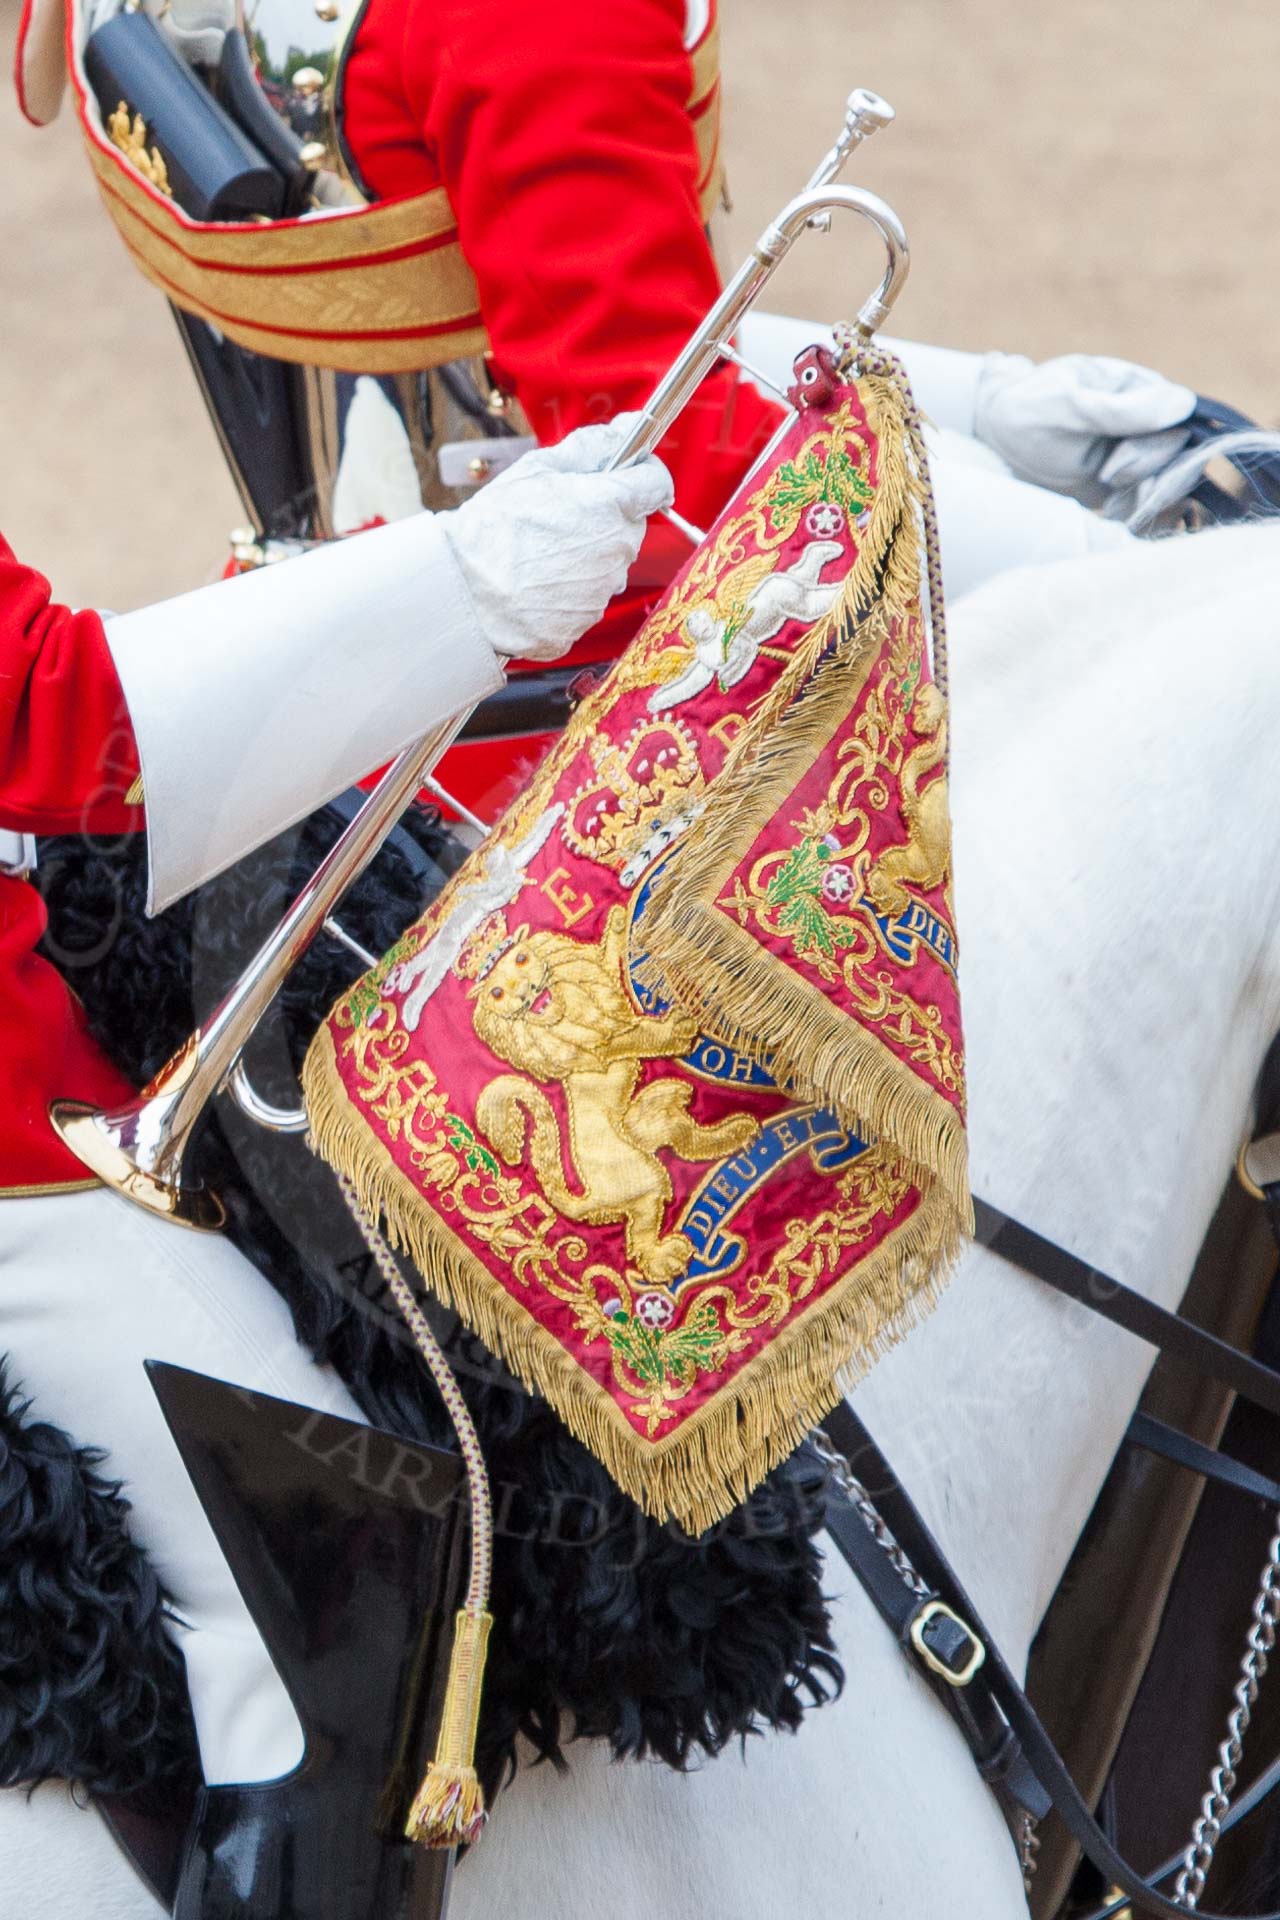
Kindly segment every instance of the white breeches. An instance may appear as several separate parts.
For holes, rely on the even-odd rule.
[[[185,1623],[175,1634],[184,1654],[205,1777],[211,1782],[261,1782],[293,1769],[302,1755],[302,1729],[203,1513],[143,1370],[144,1359],[163,1360],[349,1418],[361,1417],[335,1373],[312,1363],[295,1340],[287,1308],[270,1286],[227,1240],[165,1224],[105,1190],[0,1201],[0,1352],[32,1401],[32,1414],[64,1428],[79,1441],[109,1449],[103,1472],[124,1481],[134,1537],[148,1550]]]

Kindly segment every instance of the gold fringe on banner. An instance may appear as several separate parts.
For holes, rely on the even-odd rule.
[[[642,982],[691,1013],[716,1040],[756,1058],[768,1054],[770,1070],[800,1098],[829,1105],[847,1127],[892,1143],[924,1178],[939,1177],[966,1232],[972,1231],[965,1124],[954,1106],[929,1087],[874,1034],[850,1019],[827,996],[781,964],[769,964],[754,938],[712,904],[743,852],[783,804],[814,757],[847,718],[851,695],[864,681],[885,624],[879,615],[838,648],[808,691],[756,752],[742,756],[717,785],[698,836],[657,881],[645,915],[646,958],[639,971]]]
[[[762,1062],[791,1098],[829,1110],[868,1146],[849,1164],[832,1241],[751,1358],[724,1373],[688,1413],[643,1431],[635,1416],[638,1391],[611,1369],[596,1296],[574,1311],[579,1332],[562,1340],[537,1314],[537,1275],[504,1281],[501,1264],[487,1264],[426,1171],[439,1150],[428,1125],[416,1140],[406,1100],[448,1106],[448,1046],[441,1064],[397,1028],[394,990],[377,1033],[394,1033],[365,1091],[350,1051],[366,1030],[333,1016],[310,1047],[302,1076],[313,1142],[438,1296],[554,1410],[644,1511],[699,1533],[727,1515],[936,1300],[970,1227],[963,1117],[918,1071],[713,906],[719,886],[847,722],[876,662],[910,623],[919,623],[930,504],[918,419],[896,366],[884,355],[856,379],[877,447],[873,495],[857,530],[858,550],[833,607],[793,644],[783,669],[748,715],[719,771],[700,794],[698,824],[674,852],[642,915],[648,972],[705,1033]],[[713,590],[728,542],[723,531],[696,559],[677,600],[576,711],[563,739],[498,832],[504,844],[518,845],[556,796],[562,776],[596,732],[661,679],[660,664],[689,607]],[[798,1220],[836,1204],[804,1160],[796,1160]],[[412,952],[440,926],[460,883],[450,887],[419,924]],[[844,1226],[858,1211],[884,1237],[841,1267],[861,1235]],[[579,1243],[569,1267],[583,1266],[590,1229],[558,1222]],[[773,1231],[785,1239],[786,1216],[777,1208]],[[380,997],[385,968],[367,979]]]
[[[864,380],[863,391],[885,469],[861,553],[837,606],[810,641],[821,653],[800,691],[767,728],[753,727],[711,789],[696,834],[678,849],[655,885],[645,912],[645,983],[691,1012],[714,1038],[757,1059],[767,1051],[771,1069],[800,1097],[830,1105],[846,1126],[891,1142],[924,1177],[942,1180],[964,1233],[973,1231],[963,1116],[876,1037],[790,968],[771,960],[749,933],[713,905],[729,875],[848,717],[896,623],[919,614],[924,559],[921,520],[927,473],[898,388],[884,377]]]
[[[364,1212],[383,1223],[390,1243],[409,1256],[430,1292],[455,1311],[528,1389],[544,1397],[572,1433],[599,1458],[620,1488],[656,1519],[671,1517],[693,1536],[728,1516],[772,1468],[782,1463],[839,1399],[928,1314],[943,1288],[963,1241],[953,1202],[937,1182],[924,1189],[916,1211],[804,1316],[784,1327],[767,1349],[667,1438],[647,1442],[633,1429],[614,1402],[514,1296],[506,1292],[422,1197],[358,1114],[338,1073],[332,1034],[323,1027],[306,1057],[302,1078],[314,1149],[354,1188]]]
[[[870,425],[877,436],[878,475],[869,517],[860,534],[859,551],[831,610],[809,630],[774,689],[752,714],[713,789],[715,793],[737,764],[770,733],[806,690],[833,643],[850,634],[859,622],[881,608],[887,620],[907,617],[918,604],[920,588],[920,556],[915,514],[923,498],[919,464],[912,461],[902,393],[891,381],[877,375],[858,382]],[[611,687],[607,681],[600,691],[607,706]]]

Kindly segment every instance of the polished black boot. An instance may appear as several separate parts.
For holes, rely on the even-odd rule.
[[[404,1820],[430,1753],[443,1698],[453,1617],[461,1596],[467,1543],[464,1470],[456,1456],[166,1364],[151,1363],[151,1381],[205,1511],[304,1727],[306,1752],[296,1771],[273,1783],[203,1787],[179,1875],[173,1920],[438,1920],[444,1912],[452,1855],[428,1852],[403,1838]]]

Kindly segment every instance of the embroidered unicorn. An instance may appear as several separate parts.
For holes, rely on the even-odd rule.
[[[427,944],[417,953],[390,969],[384,985],[389,993],[409,993],[401,1009],[401,1027],[415,1031],[427,1004],[460,956],[469,940],[489,915],[514,902],[526,882],[528,864],[549,840],[565,808],[559,803],[544,811],[524,841],[511,848],[500,843],[484,854],[482,875],[459,890],[451,909]]]

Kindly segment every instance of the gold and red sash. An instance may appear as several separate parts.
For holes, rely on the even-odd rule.
[[[323,217],[259,223],[210,223],[193,220],[150,181],[108,137],[84,77],[78,51],[84,31],[83,0],[71,0],[67,18],[68,58],[81,128],[102,199],[138,269],[181,308],[202,317],[239,344],[286,361],[370,374],[414,372],[485,350],[488,344],[475,279],[462,251],[452,207],[443,186],[410,197],[326,213]],[[719,200],[723,175],[720,157],[719,26],[714,6],[705,29],[689,54],[693,73],[689,105],[701,162],[700,190],[705,220]]]
[[[643,1507],[699,1531],[730,1509],[932,1300],[968,1224],[963,1077],[945,778],[945,706],[929,675],[920,600],[919,473],[899,391],[879,375],[836,385],[825,408],[802,413],[747,480],[603,686],[586,701],[524,795],[420,921],[335,1009],[310,1050],[304,1076],[314,1140],[438,1293],[548,1401]]]

